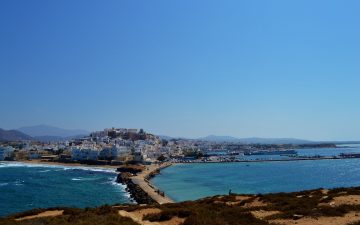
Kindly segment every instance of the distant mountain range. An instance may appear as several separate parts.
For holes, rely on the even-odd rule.
[[[32,137],[21,132],[16,130],[5,130],[0,128],[0,141],[16,141],[21,140],[21,141],[26,140],[30,140],[34,139]]]
[[[84,136],[89,135],[89,132],[84,130],[78,129],[65,129],[47,125],[38,125],[34,126],[30,126],[18,128],[17,131],[19,131],[29,136],[33,137],[33,139],[41,141],[61,141],[70,139],[76,137],[80,137]]]
[[[312,143],[314,142],[306,140],[291,138],[259,138],[255,137],[251,138],[237,138],[230,136],[221,136],[212,135],[201,138],[198,139],[201,140],[217,142],[232,142],[248,144],[303,144]]]
[[[230,136],[222,136],[210,135],[205,137],[199,138],[197,139],[200,140],[216,142],[240,142],[240,140],[241,139]]]
[[[62,137],[62,138],[71,136],[88,135],[89,133],[88,131],[77,129],[65,129],[47,125],[37,125],[35,126],[31,126],[18,128],[17,130],[22,132],[28,135],[33,137],[42,136],[49,136]]]
[[[91,133],[87,131],[79,129],[65,129],[47,125],[39,125],[35,126],[22,127],[16,130],[5,130],[0,128],[0,141],[11,141],[34,140],[45,141],[45,142],[69,140],[75,138],[87,136]],[[291,138],[259,138],[255,137],[251,138],[238,138],[230,136],[224,136],[211,135],[191,140],[199,140],[217,142],[228,142],[248,144],[299,144],[320,143],[324,142],[318,142],[306,140]],[[188,138],[173,137],[162,135],[157,135],[162,139],[166,140],[177,139],[190,139]],[[357,142],[336,141],[332,143],[340,144],[355,143],[360,143],[360,142]]]
[[[238,138],[230,136],[225,136],[209,135],[209,136],[198,138],[192,140],[199,140],[215,142],[231,142],[235,143],[252,144],[301,144],[314,143],[313,141],[291,138],[259,138],[255,137],[251,138]],[[177,138],[168,136],[160,135],[159,137],[162,139],[166,140],[177,139],[188,139],[186,138]]]
[[[324,143],[345,144],[360,144],[360,141],[313,141],[300,139],[292,138],[259,138],[255,137],[251,138],[237,138],[230,136],[221,136],[211,135],[201,138],[196,139],[199,140],[203,140],[217,142],[230,142],[248,144],[320,144]]]
[[[77,138],[81,138],[87,135],[77,135],[75,136],[62,137],[58,136],[38,136],[34,137],[34,139],[39,141],[46,142],[53,142],[64,141],[71,140]]]
[[[89,135],[88,131],[76,129],[70,130],[72,129],[64,129],[52,126],[44,125],[40,125],[36,126],[23,127],[16,130],[5,130],[0,128],[0,141],[15,141],[34,140],[47,142],[56,141],[62,141],[69,140],[74,138],[81,137]]]

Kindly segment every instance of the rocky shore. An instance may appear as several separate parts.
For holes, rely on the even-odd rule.
[[[126,191],[128,191],[133,199],[139,204],[157,204],[157,202],[152,199],[139,185],[134,183],[131,178],[133,176],[131,173],[127,172],[123,172],[118,174],[117,179],[116,181],[127,186]]]
[[[151,184],[149,180],[155,176],[160,173],[160,170],[167,167],[171,165],[171,163],[164,163],[159,165],[155,164],[147,166],[134,166],[118,168],[117,172],[120,172],[117,177],[117,182],[123,184],[127,186],[127,190],[130,194],[133,199],[139,204],[157,204],[172,203],[173,201],[165,195],[165,193],[157,188]]]

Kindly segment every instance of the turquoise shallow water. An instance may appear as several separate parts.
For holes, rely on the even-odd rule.
[[[230,188],[234,192],[248,194],[265,193],[288,192],[319,188],[347,187],[354,186],[360,186],[360,159],[350,159],[346,160],[329,160],[307,161],[269,162],[235,163],[213,163],[181,164],[175,165],[162,170],[161,175],[156,176],[152,182],[170,197],[176,201],[194,200],[203,197],[221,194],[227,194]]]
[[[125,186],[118,184],[114,182],[116,175],[113,171],[108,170],[85,168],[80,169],[75,167],[49,166],[37,165],[27,165],[19,163],[4,163],[0,162],[0,216],[3,216],[36,208],[44,208],[61,206],[72,207],[92,207],[106,204],[127,203],[131,202],[129,195],[125,190]]]

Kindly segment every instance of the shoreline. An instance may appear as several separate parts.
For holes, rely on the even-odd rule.
[[[116,169],[120,166],[102,165],[93,165],[77,163],[69,163],[53,162],[37,160],[24,160],[20,161],[3,161],[5,162],[21,163],[33,165],[39,164],[37,165],[46,165],[57,166],[74,167],[78,167],[95,168],[110,169],[114,169],[114,172],[116,172]]]
[[[103,169],[112,172],[117,175],[115,178],[117,183],[121,183],[126,185],[126,191],[130,196],[138,205],[145,204],[160,204],[175,203],[175,201],[168,196],[151,182],[151,179],[160,173],[161,170],[174,165],[187,164],[196,163],[194,164],[209,163],[237,163],[235,162],[167,162],[159,164],[144,165],[145,168],[140,172],[134,174],[126,172],[120,172],[116,170],[120,167],[119,166],[99,165],[89,165],[77,163],[66,163],[50,162],[46,162],[39,160],[27,160],[23,161],[3,161],[9,163],[19,163],[33,165],[42,165],[72,167],[86,168],[93,169]],[[285,160],[245,161],[236,161],[239,163],[271,162],[291,161],[314,160],[334,160],[338,159],[339,160],[345,158],[310,158],[304,159],[305,158],[300,158],[296,159]],[[346,158],[349,159],[357,159],[355,158]]]
[[[151,182],[151,179],[160,173],[161,170],[173,165],[185,164],[189,164],[193,163],[197,164],[208,163],[206,164],[221,163],[240,163],[273,162],[299,161],[312,160],[335,160],[346,159],[344,158],[322,157],[324,158],[296,158],[292,159],[270,160],[262,160],[226,162],[213,161],[209,162],[167,162],[159,164],[144,165],[145,168],[140,172],[134,174],[127,172],[120,172],[116,170],[120,167],[119,166],[103,165],[90,165],[78,163],[68,163],[50,162],[38,160],[12,161],[11,162],[28,164],[31,165],[44,165],[57,166],[87,168],[111,170],[117,175],[115,178],[117,183],[120,183],[126,186],[126,190],[130,196],[138,205],[145,204],[160,204],[175,203],[175,201],[168,196]],[[354,159],[353,157],[348,159]]]
[[[19,163],[31,165],[48,166],[59,166],[70,167],[89,168],[100,169],[113,170],[112,172],[117,173],[116,182],[126,185],[126,190],[135,201],[139,204],[151,204],[155,203],[159,204],[170,203],[175,202],[167,196],[164,195],[162,191],[150,182],[149,180],[160,172],[160,170],[172,165],[172,163],[166,163],[158,164],[146,165],[143,171],[133,176],[129,176],[129,173],[119,172],[117,170],[120,166],[102,165],[92,165],[77,163],[68,163],[52,162],[37,160],[24,160],[20,161],[3,161],[9,163]]]
[[[360,159],[359,157],[342,157],[344,158],[336,157],[337,158],[331,157],[323,157],[319,158],[301,158],[281,159],[272,159],[266,160],[268,159],[260,160],[248,160],[228,161],[200,161],[188,162],[184,161],[178,162],[170,162],[173,164],[177,164],[175,165],[182,164],[201,164],[205,163],[209,164],[216,163],[225,163],[223,164],[230,163],[257,163],[276,162],[280,162],[299,161],[308,161],[327,160],[341,160],[356,159]]]
[[[337,160],[356,159],[360,159],[356,157],[336,157],[330,156],[332,157],[325,156],[327,157],[313,158],[308,158],[304,157],[284,159],[271,159],[249,160],[226,161],[199,161],[189,162],[185,161],[177,162],[168,162],[160,164],[157,169],[161,169],[160,170],[172,165],[185,164],[189,164],[196,163],[194,164],[203,163],[248,163],[267,162],[271,162],[304,161],[309,160],[313,161],[318,160]],[[60,162],[44,161],[37,159],[33,160],[10,161],[0,161],[0,162],[15,163],[33,164],[46,165],[60,166],[75,167],[84,167],[95,168],[114,169],[116,173],[117,168],[122,167],[119,165],[93,165],[85,164],[74,162],[68,163]],[[145,165],[146,168],[156,165],[155,163],[151,165]],[[165,167],[164,164],[168,164]]]

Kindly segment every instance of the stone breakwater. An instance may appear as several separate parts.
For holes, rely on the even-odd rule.
[[[139,185],[134,183],[131,178],[133,176],[132,174],[127,172],[123,172],[118,174],[116,182],[121,183],[127,186],[126,191],[128,191],[129,192],[131,197],[139,204],[157,204],[157,202],[150,197],[149,194],[144,191]]]
[[[133,199],[139,204],[159,204],[174,203],[170,198],[166,196],[164,192],[153,186],[149,180],[156,175],[160,173],[160,170],[171,165],[171,163],[163,163],[161,164],[156,164],[145,166],[141,168],[141,172],[137,171],[140,167],[129,167],[119,168],[118,171],[120,173],[117,178],[117,182],[127,185],[127,190],[130,194]]]

